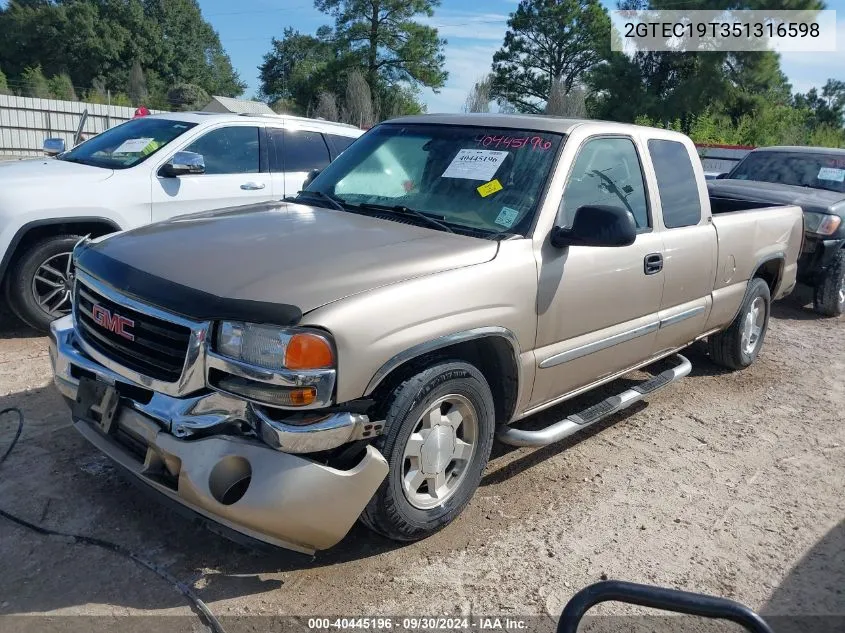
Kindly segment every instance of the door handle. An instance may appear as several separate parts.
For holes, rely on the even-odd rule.
[[[644,273],[647,275],[655,274],[661,271],[663,267],[663,256],[659,253],[653,253],[645,256],[644,261]]]
[[[265,188],[265,183],[248,182],[241,185],[240,188],[243,190],[260,190]]]

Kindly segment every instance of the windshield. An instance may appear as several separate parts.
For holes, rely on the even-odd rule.
[[[758,181],[810,187],[845,193],[845,154],[828,154],[812,152],[765,151],[752,153],[739,163],[727,177],[731,179]]]
[[[375,128],[355,142],[317,177],[307,188],[305,194],[330,196],[350,210],[367,212],[367,204],[396,209],[417,214],[422,213],[452,228],[492,234],[525,234],[530,226],[563,137],[559,134],[511,129],[445,125],[409,125],[385,124]]]
[[[106,131],[62,154],[58,158],[63,160],[111,169],[125,169],[140,163],[195,125],[194,123],[162,118],[143,117],[131,120]]]

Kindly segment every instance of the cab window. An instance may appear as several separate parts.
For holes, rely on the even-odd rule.
[[[646,199],[644,179],[635,145],[630,138],[606,137],[586,141],[579,151],[565,187],[559,212],[559,222],[561,226],[570,227],[577,209],[589,205],[600,205],[622,207],[631,213],[639,230],[651,227]]]

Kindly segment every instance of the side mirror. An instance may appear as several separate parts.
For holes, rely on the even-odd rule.
[[[169,161],[161,167],[160,174],[165,177],[176,177],[184,175],[195,175],[205,173],[205,167],[203,155],[197,153],[186,151],[177,151]]]
[[[47,138],[43,144],[43,151],[46,156],[55,156],[64,152],[66,148],[64,139],[60,138]]]
[[[322,171],[318,169],[312,169],[308,174],[302,186],[303,189],[309,185]]]
[[[585,205],[576,210],[571,229],[555,226],[551,234],[551,244],[556,247],[577,246],[621,247],[633,244],[636,238],[636,226],[631,213],[620,207],[601,205]]]

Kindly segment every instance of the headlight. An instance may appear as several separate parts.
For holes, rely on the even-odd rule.
[[[821,235],[831,235],[837,231],[841,223],[841,218],[836,215],[811,212],[805,212],[805,231]]]
[[[333,348],[327,336],[313,332],[272,326],[237,322],[221,322],[218,327],[215,350],[222,355],[258,367],[274,370],[301,370],[324,369],[333,367],[335,361]]]

